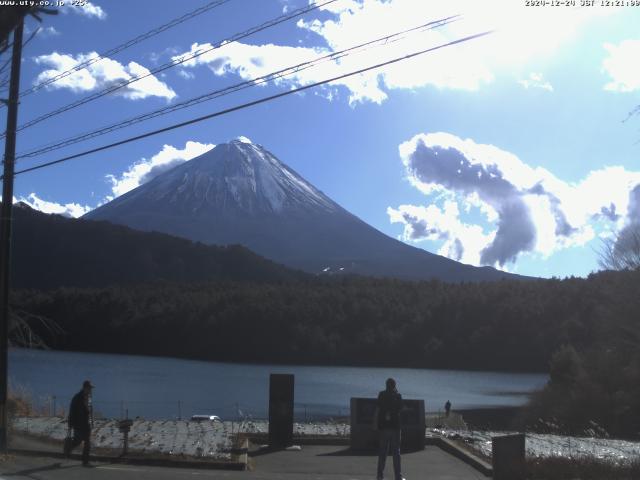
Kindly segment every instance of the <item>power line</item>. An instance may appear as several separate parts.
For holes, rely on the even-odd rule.
[[[134,82],[171,68],[209,52],[240,40],[254,34],[326,5],[333,3],[338,0],[328,0],[322,3],[315,3],[303,8],[297,10],[288,15],[283,15],[262,24],[223,40],[208,48],[201,49],[190,54],[184,55],[173,61],[166,63],[155,69],[145,74],[133,77],[130,79],[107,88],[86,97],[43,115],[18,127],[17,131],[21,131],[50,118],[114,92]],[[3,133],[0,138],[4,137]]]
[[[207,93],[173,105],[168,106],[86,133],[78,135],[43,146],[29,152],[17,155],[16,159],[30,158],[59,149],[90,139],[154,118],[186,108],[248,88],[279,79],[315,67],[323,62],[334,61],[344,58],[354,53],[358,50],[365,51],[365,47],[369,47],[379,44],[386,45],[404,37],[405,35],[419,31],[425,31],[441,27],[458,20],[461,16],[455,15],[438,20],[428,22],[424,24],[378,38],[343,50],[330,53],[312,60],[287,67],[260,77]]]
[[[130,47],[161,33],[180,24],[229,2],[230,0],[216,0],[185,14],[151,30],[96,56],[86,60],[65,71],[38,84],[20,93],[21,98],[35,92],[51,84],[103,59],[114,55]]]
[[[24,49],[42,29],[39,26],[37,29],[33,31],[27,40],[23,43],[22,48]],[[2,92],[8,90],[8,84],[9,82],[8,73],[7,76],[0,80],[0,88]],[[11,62],[11,57],[9,57],[5,63],[0,67],[0,74],[2,74],[7,67]]]
[[[37,170],[65,162],[74,159],[109,149],[186,126],[270,101],[322,85],[386,66],[437,50],[474,39],[482,37],[492,33],[492,31],[486,31],[481,33],[468,36],[443,44],[425,49],[364,68],[307,85],[239,105],[156,130],[132,137],[116,142],[62,158],[57,160],[48,162],[32,167],[21,170],[15,172],[14,176],[20,174]]]

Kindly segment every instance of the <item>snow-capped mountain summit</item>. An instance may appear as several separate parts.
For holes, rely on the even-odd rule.
[[[115,206],[121,203],[125,204],[142,195],[166,204],[170,211],[190,212],[194,215],[198,212],[218,212],[227,214],[255,216],[272,213],[285,214],[293,210],[334,211],[339,208],[336,204],[261,146],[253,144],[245,136],[226,144],[219,145],[202,155],[168,172],[149,184],[139,187],[130,198],[126,195],[115,200],[111,204]]]
[[[449,281],[498,279],[509,275],[494,269],[472,267],[407,245],[385,235],[362,221],[341,207],[265,149],[243,136],[228,143],[218,145],[204,154],[159,175],[150,181],[85,215],[86,219],[105,220],[142,230],[163,232],[210,244],[241,244],[268,258],[287,265],[316,273],[343,272],[417,279],[437,278]]]

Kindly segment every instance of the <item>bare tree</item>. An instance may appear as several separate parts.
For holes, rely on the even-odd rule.
[[[598,253],[600,267],[607,270],[634,270],[640,268],[640,223],[633,223],[623,228],[614,236],[603,241],[602,247]]]
[[[34,327],[39,323],[39,330],[50,336],[56,336],[64,333],[58,324],[49,319],[20,310],[12,309],[10,312],[9,337],[9,342],[11,346],[46,349],[49,347],[43,338],[34,331]]]

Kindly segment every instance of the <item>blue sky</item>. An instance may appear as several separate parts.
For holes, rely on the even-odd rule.
[[[44,211],[77,216],[139,185],[158,172],[241,135],[259,143],[348,210],[385,233],[414,245],[473,265],[487,264],[517,273],[547,277],[584,276],[597,269],[597,251],[604,237],[639,221],[640,185],[640,117],[628,115],[640,102],[640,6],[609,7],[598,1],[592,6],[526,6],[524,1],[339,0],[243,39],[213,49],[222,40],[308,5],[307,0],[230,0],[220,6],[53,83],[22,99],[18,125],[182,57],[185,63],[141,79],[120,90],[19,131],[17,145],[18,154],[284,68],[451,15],[462,14],[461,19],[437,29],[413,33],[272,82],[206,102],[37,157],[18,159],[19,170],[158,128],[308,84],[480,32],[494,30],[492,34],[390,66],[133,143],[16,177],[14,197]],[[95,1],[76,8],[64,6],[58,16],[45,16],[42,24],[28,19],[25,37],[41,27],[23,53],[21,91],[208,3],[206,1]]]

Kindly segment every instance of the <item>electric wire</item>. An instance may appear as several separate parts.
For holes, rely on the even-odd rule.
[[[367,50],[373,46],[385,46],[404,38],[409,34],[438,28],[458,20],[460,16],[454,15],[381,37],[338,51],[267,74],[263,76],[239,83],[192,98],[176,104],[171,105],[88,132],[42,146],[34,150],[25,153],[21,153],[16,156],[16,160],[35,157],[47,153],[127,127],[159,116],[164,115],[230,94],[248,88],[283,78],[317,66],[325,62],[334,62],[356,53],[360,53]]]
[[[77,64],[73,67],[37,84],[32,87],[20,92],[20,97],[24,97],[33,93],[105,58],[110,57],[128,48],[189,20],[227,3],[232,0],[215,0],[168,22],[134,38],[124,43]]]
[[[9,82],[9,71],[1,81],[0,79],[0,91],[4,91],[9,90],[7,86]],[[39,27],[33,31],[29,37],[23,44],[23,50],[33,39],[42,29]],[[12,59],[10,55],[7,60],[0,68],[0,74],[2,74],[6,68],[10,65]]]
[[[266,29],[282,23],[326,5],[333,3],[338,0],[328,0],[322,3],[315,3],[294,11],[290,14],[277,17],[260,25],[251,28],[243,32],[236,34],[209,47],[198,50],[181,56],[171,62],[166,63],[142,75],[136,76],[128,80],[113,85],[77,101],[71,103],[34,119],[18,127],[15,131],[21,131],[50,118],[97,99],[114,92],[137,81],[181,64],[214,50],[235,42]],[[0,138],[4,138],[7,133],[2,133]]]
[[[109,149],[190,125],[257,105],[322,85],[386,66],[444,48],[482,37],[492,33],[492,31],[486,31],[454,40],[446,43],[424,49],[380,63],[326,79],[273,95],[265,97],[229,108],[142,134],[138,135],[72,155],[14,172],[14,176],[38,170]]]

